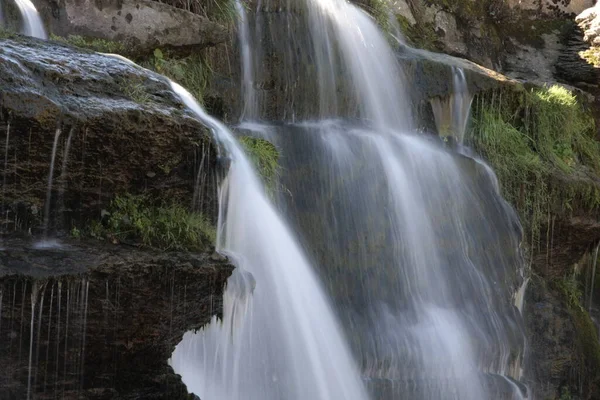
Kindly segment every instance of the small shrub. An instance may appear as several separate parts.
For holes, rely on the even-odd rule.
[[[80,239],[81,237],[81,232],[78,228],[74,227],[73,227],[70,233],[71,237],[75,239]]]
[[[215,230],[204,216],[198,213],[191,212],[184,207],[175,204],[155,206],[147,196],[137,196],[129,195],[118,196],[114,199],[108,213],[108,218],[105,224],[96,224],[92,226],[91,231],[92,236],[120,241],[128,241],[139,242],[146,246],[158,248],[164,250],[181,250],[200,251],[213,244],[217,238]]]

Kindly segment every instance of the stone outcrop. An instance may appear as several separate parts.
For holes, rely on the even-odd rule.
[[[214,179],[195,179],[201,163],[205,174],[212,177],[216,167],[216,158],[211,135],[186,109],[170,88],[165,78],[120,59],[72,48],[61,44],[14,36],[0,41],[0,138],[7,146],[0,160],[4,168],[2,205],[5,228],[34,232],[43,223],[53,150],[55,154],[50,201],[51,225],[69,228],[99,216],[117,194],[148,194],[156,201],[176,202],[186,206],[191,205],[195,182],[207,182],[203,212],[209,217],[215,215]]]
[[[580,56],[580,52],[589,48],[584,39],[584,34],[575,24],[575,16],[593,5],[593,0],[570,1],[546,0],[485,0],[481,1],[461,0],[456,2],[411,0],[389,0],[390,5],[395,13],[406,36],[413,45],[466,58],[514,78],[541,83],[559,81],[593,93],[597,91],[598,72]]]
[[[33,0],[50,33],[61,36],[75,35],[121,42],[137,53],[151,52],[156,48],[170,48],[185,51],[197,50],[223,42],[229,37],[227,28],[203,16],[156,1],[148,0],[63,0],[58,2],[51,0]]]
[[[221,312],[223,287],[233,268],[224,257],[199,254],[144,252],[127,247],[107,245],[97,242],[68,242],[60,249],[35,249],[30,242],[12,239],[1,244],[6,248],[0,254],[0,389],[0,398],[8,400],[29,398],[44,399],[62,398],[67,400],[142,399],[186,400],[190,398],[179,376],[175,374],[167,362],[185,332],[199,328]]]
[[[584,40],[592,45],[600,45],[600,5],[596,5],[587,9],[577,16],[576,21],[580,27],[583,31],[584,35]]]

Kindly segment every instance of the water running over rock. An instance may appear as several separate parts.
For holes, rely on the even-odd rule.
[[[173,354],[171,364],[192,392],[204,399],[243,400],[330,400],[366,400],[367,396],[358,372],[334,315],[306,257],[286,225],[270,203],[259,180],[245,156],[226,127],[205,113],[188,92],[174,83],[173,88],[187,105],[214,133],[224,148],[229,169],[220,186],[220,210],[218,247],[236,260],[238,269],[229,281],[224,300],[223,321],[213,320],[209,326],[197,333],[188,333]]]
[[[308,0],[301,2],[279,1],[279,13],[266,12],[275,6],[264,0],[255,12],[248,13],[248,28],[254,65],[275,65],[271,71],[254,70],[257,87],[264,87],[267,77],[273,77],[284,90],[260,90],[257,118],[285,122],[277,125],[242,124],[253,129],[245,133],[270,137],[282,152],[282,185],[292,194],[279,197],[279,204],[298,231],[318,266],[346,329],[374,398],[449,399],[521,399],[525,391],[519,382],[524,343],[521,316],[513,301],[522,285],[521,228],[514,212],[499,194],[496,180],[489,168],[476,159],[446,150],[439,139],[415,137],[412,131],[410,87],[386,39],[369,16],[347,2],[334,0]],[[455,69],[456,97],[467,100],[449,116],[459,131],[464,132],[470,101],[463,73]],[[308,62],[311,68],[297,69]]]
[[[36,9],[31,0],[15,0],[21,14],[23,26],[22,33],[26,35],[42,39],[47,39],[47,35],[39,14]]]
[[[439,134],[444,137],[453,137],[458,143],[462,144],[467,127],[473,95],[469,93],[465,73],[463,69],[459,67],[452,67],[452,74],[453,78],[452,87],[452,93],[445,98],[436,97],[430,100]]]

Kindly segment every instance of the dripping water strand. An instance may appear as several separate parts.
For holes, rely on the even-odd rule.
[[[61,129],[58,127],[55,133],[53,145],[52,149],[51,160],[47,182],[47,190],[45,206],[44,213],[44,223],[43,228],[44,236],[44,240],[48,240],[48,235],[51,204],[52,185],[53,181],[53,176],[55,161],[57,146],[60,134],[61,134]]]
[[[2,225],[5,226],[8,224],[8,217],[9,211],[7,195],[7,191],[6,184],[7,186],[8,163],[8,154],[9,150],[10,130],[11,126],[10,121],[8,123],[7,121],[6,137],[4,153],[4,160],[3,183],[3,206],[2,215],[0,217],[4,219]]]
[[[30,331],[29,354],[28,368],[27,391],[27,400],[31,399],[31,387],[32,367],[33,345],[34,341],[35,323],[35,308],[37,301],[38,290],[38,286],[37,281],[34,281],[32,285],[31,292],[31,312]],[[25,305],[23,302],[23,309]]]

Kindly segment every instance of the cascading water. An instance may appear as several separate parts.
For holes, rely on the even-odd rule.
[[[23,26],[22,33],[26,35],[42,39],[47,39],[47,35],[40,17],[36,9],[31,0],[15,0],[18,7],[20,11],[23,22]]]
[[[436,125],[441,136],[453,136],[458,143],[462,143],[467,127],[473,96],[469,92],[465,73],[463,69],[458,67],[452,67],[452,74],[453,78],[452,93],[445,98],[435,98],[431,99],[431,104],[435,118]]]
[[[173,353],[171,364],[192,392],[204,399],[237,400],[306,400],[365,400],[367,396],[343,336],[309,263],[287,227],[269,202],[260,183],[248,161],[225,126],[206,114],[187,91],[173,83],[173,88],[186,104],[214,133],[231,159],[228,173],[220,185],[220,207],[218,247],[237,261],[237,270],[229,280],[224,299],[223,323],[215,320],[205,329],[197,333],[188,333]]]
[[[518,382],[524,341],[520,312],[512,301],[521,297],[516,289],[522,286],[521,229],[515,213],[499,194],[495,178],[487,166],[465,155],[446,150],[438,140],[417,137],[412,134],[411,106],[400,66],[387,41],[369,16],[343,0],[263,1],[243,18],[244,34],[240,34],[243,62],[264,67],[250,69],[256,93],[255,120],[276,120],[278,124],[246,123],[252,134],[268,135],[283,152],[281,184],[293,194],[277,200],[320,266],[319,274],[324,278],[374,398],[447,399],[521,399],[524,387]],[[181,346],[175,368],[178,372],[195,370],[195,374],[183,373],[186,383],[205,399],[254,398],[241,395],[270,379],[270,390],[282,390],[277,398],[293,398],[286,381],[266,365],[277,365],[276,372],[285,371],[270,329],[260,329],[247,322],[259,308],[257,293],[250,297],[246,276],[239,276],[231,287],[244,287],[225,296],[226,319],[222,327],[215,322],[193,343],[190,337]],[[268,349],[261,345],[250,362],[241,345],[261,340],[272,343]],[[212,353],[210,344],[217,343],[218,328],[233,332],[234,338]],[[272,276],[255,275],[256,287],[269,284]],[[464,75],[457,69],[455,88],[465,87]],[[307,386],[322,383],[318,372]],[[229,214],[228,222],[245,217],[239,214]],[[241,201],[244,196],[230,194],[229,201]],[[456,124],[464,132],[466,117]],[[222,379],[229,374],[233,381]]]

